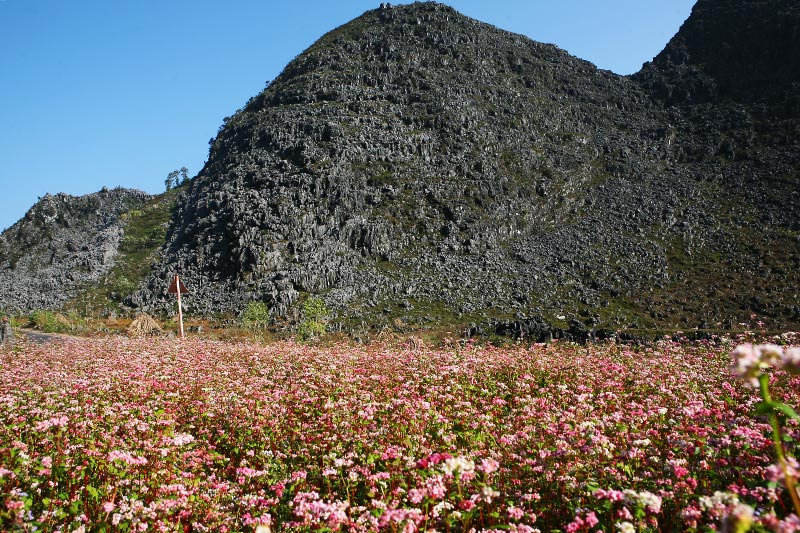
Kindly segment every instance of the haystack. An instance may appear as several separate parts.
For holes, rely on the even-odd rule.
[[[133,337],[140,336],[151,336],[163,333],[162,329],[159,325],[152,317],[144,313],[137,316],[128,327],[126,331],[128,335]]]

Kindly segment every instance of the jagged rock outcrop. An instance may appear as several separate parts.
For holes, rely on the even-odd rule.
[[[288,65],[280,76],[225,122],[210,146],[208,163],[184,190],[163,201],[159,217],[141,216],[140,232],[148,239],[146,262],[156,258],[149,278],[132,295],[124,282],[105,292],[136,310],[169,312],[174,304],[165,292],[176,271],[191,291],[183,300],[190,314],[239,314],[251,300],[267,302],[276,321],[292,325],[306,297],[319,294],[333,313],[328,327],[355,330],[372,326],[447,323],[470,331],[542,339],[554,336],[581,339],[622,328],[684,328],[727,329],[762,319],[771,328],[800,328],[800,51],[800,8],[791,0],[701,0],[666,49],[634,76],[618,76],[557,49],[471,19],[442,4],[431,2],[377,8],[327,34]],[[0,238],[0,307],[23,309],[57,306],[107,271],[119,241],[121,213],[146,200],[144,193],[109,191],[82,198],[47,197]],[[169,211],[173,215],[161,254],[155,247]],[[132,252],[123,262],[146,261]]]
[[[756,312],[779,328],[800,322],[796,298],[798,245],[797,196],[800,161],[796,119],[765,120],[763,109],[780,110],[797,85],[798,29],[795,4],[784,0],[702,0],[666,50],[635,77],[621,77],[559,50],[465,17],[441,3],[421,3],[376,9],[329,33],[290,63],[279,77],[224,124],[211,146],[208,163],[194,180],[174,215],[165,253],[148,285],[132,301],[150,310],[165,305],[166,280],[177,270],[193,291],[186,303],[195,313],[239,312],[249,300],[264,300],[277,318],[292,318],[305,294],[322,294],[342,327],[400,318],[405,321],[527,316],[567,321],[576,317],[591,325],[728,327]],[[788,69],[779,72],[781,57],[789,57]],[[741,47],[727,45],[747,36]]]
[[[45,195],[28,211],[24,217],[0,235],[0,309],[17,312],[60,308],[66,302],[103,276],[112,267],[123,232],[122,215],[143,205],[151,196],[141,191],[117,188],[77,197],[65,194]]]
[[[800,117],[800,51],[798,47],[800,20],[800,4],[795,0],[701,0],[695,6],[691,15],[676,35],[653,61],[645,64],[640,72],[635,75],[656,97],[669,103],[681,105],[733,101],[754,106],[767,106],[783,116]]]

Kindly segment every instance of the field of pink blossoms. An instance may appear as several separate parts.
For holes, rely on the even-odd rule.
[[[736,529],[736,513],[749,508],[758,528],[791,532],[799,525],[786,492],[779,483],[769,423],[753,415],[759,392],[731,374],[731,343],[684,345],[666,341],[644,349],[604,343],[586,347],[563,343],[506,348],[454,347],[414,350],[384,347],[311,347],[289,342],[268,345],[113,338],[41,346],[23,345],[0,352],[0,531],[268,531],[343,531],[440,532],[659,531]],[[800,405],[800,377],[776,370],[769,375],[774,399]],[[784,421],[787,450],[796,452],[800,429],[793,420]]]

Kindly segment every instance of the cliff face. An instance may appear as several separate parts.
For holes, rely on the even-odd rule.
[[[405,322],[516,316],[578,317],[584,322],[617,326],[729,326],[755,312],[781,325],[797,324],[797,216],[798,155],[795,118],[766,121],[763,109],[780,110],[795,86],[798,70],[779,71],[781,57],[796,65],[798,42],[797,10],[791,1],[701,1],[664,52],[635,77],[619,77],[557,49],[467,18],[442,4],[424,3],[373,10],[326,35],[286,67],[282,75],[226,122],[213,142],[208,163],[195,180],[173,218],[164,259],[134,303],[157,308],[170,274],[180,271],[194,292],[187,302],[195,312],[239,311],[249,300],[268,302],[276,318],[291,317],[306,294],[322,295],[343,326],[399,319]]]
[[[672,104],[690,104],[731,101],[753,105],[758,104],[771,108],[778,114],[800,116],[800,51],[798,47],[800,20],[800,4],[793,0],[700,0],[695,6],[690,17],[661,53],[635,76],[658,98]]]
[[[23,218],[0,235],[0,309],[26,313],[38,309],[59,309],[63,304],[83,291],[86,286],[96,283],[113,266],[122,233],[122,215],[144,204],[151,197],[140,191],[122,189],[104,190],[100,192],[79,197],[64,194],[46,195],[26,213]]]

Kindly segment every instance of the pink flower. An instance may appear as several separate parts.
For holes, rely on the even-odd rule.
[[[181,446],[193,442],[195,439],[195,437],[189,434],[178,434],[173,437],[170,442],[171,444],[177,446]]]
[[[594,494],[596,498],[601,499],[606,499],[612,501],[622,501],[624,498],[624,493],[621,491],[611,489],[607,490],[603,489],[598,489]]]
[[[484,458],[478,467],[478,470],[488,475],[498,470],[499,468],[499,462],[493,459],[489,458]]]
[[[389,446],[382,454],[381,458],[383,461],[396,459],[402,456],[400,449],[394,446]]]
[[[135,456],[128,452],[115,450],[108,453],[108,461],[121,461],[129,465],[142,465],[147,464],[147,459],[139,456]]]
[[[785,483],[785,471],[792,477],[796,479],[800,476],[800,465],[795,458],[788,456],[786,458],[785,469],[779,464],[775,464],[771,465],[765,469],[765,478],[770,481],[776,482]]]
[[[423,469],[436,465],[442,462],[447,460],[452,459],[452,455],[448,453],[434,453],[427,457],[422,459],[417,462],[417,467]]]
[[[583,528],[584,526],[584,522],[582,518],[577,515],[574,520],[566,526],[567,533],[574,533]]]
[[[427,479],[425,483],[428,495],[435,499],[441,499],[445,497],[446,493],[446,489],[442,475],[438,475]]]
[[[796,514],[791,514],[781,521],[776,524],[776,530],[780,533],[794,533],[800,531],[800,519]]]
[[[465,511],[469,511],[475,507],[475,503],[474,501],[470,499],[465,499],[467,500],[463,500],[458,503],[458,508]]]
[[[46,420],[41,421],[36,423],[35,429],[38,431],[45,431],[53,427],[65,427],[68,423],[69,420],[67,416],[62,415],[62,416],[53,417]]]
[[[677,464],[672,467],[674,468],[673,469],[674,473],[677,478],[682,478],[686,476],[689,472],[690,471],[681,465],[677,465]]]
[[[511,519],[518,520],[523,518],[525,513],[522,509],[513,506],[509,506],[507,510],[508,515]]]
[[[109,513],[113,511],[115,508],[114,502],[108,501],[103,503],[102,508],[105,513]]]
[[[414,489],[408,490],[408,499],[411,503],[415,504],[419,504],[424,498],[426,494],[424,490]]]

